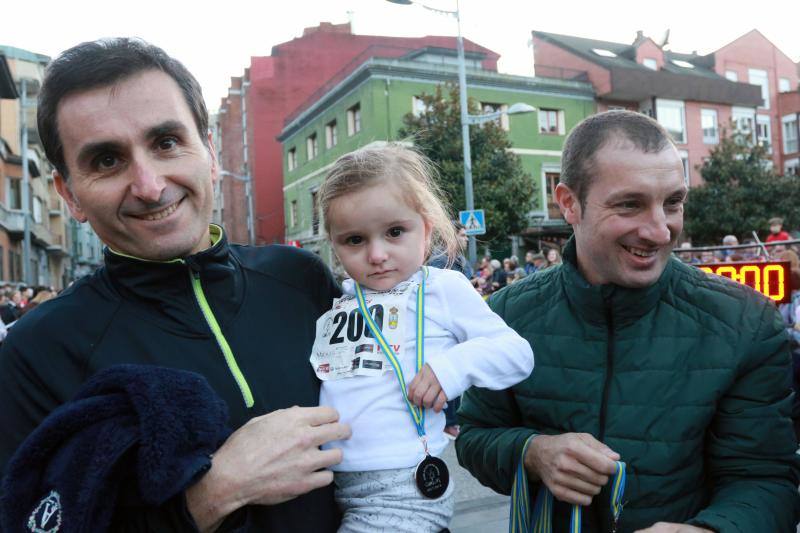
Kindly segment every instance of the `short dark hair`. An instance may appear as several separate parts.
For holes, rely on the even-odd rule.
[[[138,73],[151,69],[160,70],[173,78],[180,88],[194,119],[202,142],[207,146],[208,116],[200,85],[191,73],[177,60],[169,56],[160,48],[138,38],[109,38],[79,44],[67,50],[48,65],[39,95],[37,119],[39,136],[48,159],[65,178],[69,176],[57,123],[58,105],[64,97],[74,93],[111,85]]]
[[[668,132],[656,121],[642,113],[623,110],[616,110],[593,115],[583,120],[571,131],[564,144],[562,155],[562,172],[560,181],[569,187],[577,196],[583,212],[592,178],[593,158],[597,152],[613,139],[623,139],[631,142],[635,148],[645,153],[660,152],[674,143]]]

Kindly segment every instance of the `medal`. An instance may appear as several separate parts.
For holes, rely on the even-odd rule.
[[[355,282],[355,289],[359,310],[374,338],[380,345],[391,365],[399,382],[402,393],[408,410],[424,448],[425,456],[415,469],[414,476],[417,488],[424,497],[434,499],[441,497],[447,489],[449,482],[449,472],[444,461],[428,453],[425,431],[425,412],[423,408],[413,405],[408,398],[405,379],[398,355],[390,344],[386,340],[381,331],[368,310],[361,287]],[[424,298],[425,280],[428,274],[427,268],[423,266],[423,276],[417,291],[417,304],[416,339],[417,343],[416,372],[420,372],[424,364]]]
[[[414,477],[417,487],[423,496],[430,499],[436,499],[442,496],[447,489],[449,482],[449,472],[446,464],[442,459],[428,455],[415,467]]]

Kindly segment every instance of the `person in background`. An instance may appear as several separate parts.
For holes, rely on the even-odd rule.
[[[499,260],[493,258],[490,262],[492,269],[492,273],[491,282],[492,292],[500,290],[507,285],[508,280],[508,276]]]
[[[743,260],[743,257],[740,251],[736,249],[723,249],[721,253],[721,258],[722,262],[734,262]],[[732,235],[725,235],[722,240],[722,246],[738,246],[739,242],[736,236]]]
[[[537,265],[537,258],[540,266],[544,261],[544,257],[541,253],[530,250],[526,252],[524,269],[527,276],[534,273],[540,268]]]
[[[783,228],[783,219],[779,217],[774,217],[769,220],[769,226],[770,234],[766,237],[766,242],[769,243],[777,241],[786,241],[791,240],[791,236]]]
[[[547,264],[547,268],[558,265],[562,263],[562,258],[559,250],[555,248],[549,248],[546,254]]]

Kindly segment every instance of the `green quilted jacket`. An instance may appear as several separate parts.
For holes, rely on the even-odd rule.
[[[536,364],[530,378],[503,392],[472,388],[463,397],[459,414],[463,429],[456,443],[459,462],[485,485],[508,495],[525,440],[533,434],[589,433],[619,453],[628,465],[624,507],[617,530],[628,533],[660,521],[685,522],[722,532],[767,533],[793,533],[800,514],[800,460],[790,418],[790,357],[784,329],[775,307],[767,299],[748,288],[671,259],[657,283],[645,289],[629,289],[616,286],[590,286],[576,269],[574,240],[568,243],[563,265],[540,272],[495,294],[489,305],[532,345]],[[584,531],[603,532],[611,530],[608,486],[583,513]],[[553,530],[566,531],[569,521],[566,504],[556,503]],[[539,484],[532,482],[530,493],[535,496]]]

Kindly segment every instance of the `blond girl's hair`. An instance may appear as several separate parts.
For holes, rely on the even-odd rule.
[[[433,163],[425,156],[416,150],[399,143],[389,143],[384,145],[366,147],[341,156],[333,165],[319,191],[319,200],[322,211],[326,233],[330,234],[330,206],[334,199],[381,183],[390,182],[399,186],[407,202],[432,227],[431,240],[427,253],[429,257],[433,250],[447,256],[448,264],[452,264],[460,251],[457,234],[446,209],[442,191],[435,180],[437,174]]]

